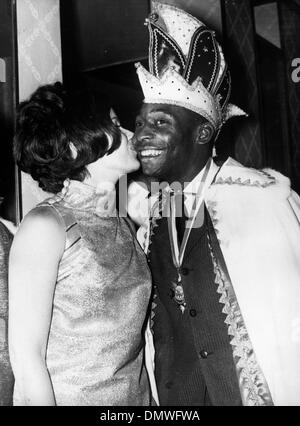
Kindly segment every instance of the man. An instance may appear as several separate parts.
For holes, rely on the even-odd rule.
[[[196,19],[175,7],[158,3],[148,22],[150,34],[149,72],[138,63],[137,70],[145,99],[137,120],[134,142],[145,177],[153,183],[150,198],[147,191],[135,184],[130,188],[129,211],[142,225],[137,234],[148,256],[153,277],[154,291],[151,322],[155,351],[155,375],[160,405],[300,405],[300,208],[299,198],[291,191],[288,179],[273,171],[261,171],[245,168],[230,158],[221,168],[212,161],[213,144],[226,120],[235,115],[243,115],[242,111],[228,103],[230,92],[230,75],[221,49],[212,32]],[[151,205],[150,219],[144,223],[136,212],[138,205],[141,211],[144,203]]]

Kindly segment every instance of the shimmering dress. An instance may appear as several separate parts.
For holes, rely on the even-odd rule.
[[[54,197],[43,204],[54,210],[60,217],[66,229],[66,244],[64,253],[59,265],[58,275],[53,302],[53,313],[47,349],[46,361],[53,387],[57,405],[149,405],[149,388],[147,374],[143,363],[144,359],[142,328],[144,324],[151,291],[151,279],[144,253],[135,238],[128,219],[118,217],[106,191],[96,192],[94,188],[78,181],[71,181],[66,194]],[[15,393],[15,403],[22,403],[18,398],[16,388]]]

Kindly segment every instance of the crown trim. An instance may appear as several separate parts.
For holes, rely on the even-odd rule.
[[[217,76],[217,70],[220,65],[219,50],[216,42],[213,36],[213,32],[207,29],[200,27],[197,32],[199,32],[192,38],[191,45],[192,50],[189,52],[187,62],[188,66],[184,75],[184,78],[188,81],[190,80],[190,76],[194,62],[195,58],[196,51],[198,46],[199,40],[202,37],[206,34],[212,35],[212,42],[214,46],[215,59],[214,70],[209,83],[206,89],[210,91]]]
[[[161,99],[156,98],[152,98],[150,99],[144,99],[144,103],[147,104],[165,104],[183,107],[196,113],[202,116],[208,120],[214,127],[215,128],[217,128],[217,122],[212,119],[212,118],[204,109],[196,107],[188,103],[181,101],[176,101],[172,99],[167,99],[159,98]]]
[[[173,38],[162,31],[159,27],[155,25],[150,23],[148,28],[149,28],[150,37],[149,58],[149,68],[151,73],[155,73],[158,78],[160,74],[158,66],[158,42],[157,33],[159,33],[173,48],[176,52],[181,62],[182,68],[184,70],[186,66],[186,63],[180,48],[176,42]],[[154,48],[154,62],[153,64],[152,51],[153,46]]]
[[[170,68],[166,69],[160,78],[158,78],[149,72],[139,63],[136,64],[137,71],[144,95],[145,96],[144,103],[161,103],[181,106],[203,116],[217,129],[222,121],[222,116],[221,109],[218,103],[203,85],[199,76],[191,85],[175,70]]]
[[[229,84],[229,89],[224,104],[225,106],[230,97],[231,89],[231,76],[229,72],[227,64],[225,64],[225,65],[222,76],[221,77],[215,88],[212,93],[214,94],[212,95],[216,95],[220,89],[226,77],[226,76],[228,72]]]

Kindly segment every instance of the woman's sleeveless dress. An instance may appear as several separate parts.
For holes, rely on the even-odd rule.
[[[65,195],[60,194],[40,204],[54,209],[63,221],[66,231],[66,244],[64,253],[60,262],[53,303],[53,313],[47,349],[46,361],[53,387],[57,405],[92,405],[97,406],[148,405],[150,400],[148,379],[144,364],[144,344],[142,332],[151,291],[151,279],[144,253],[135,238],[130,224],[127,219],[119,217],[110,200],[107,191],[97,192],[94,187],[72,180]],[[15,401],[19,402],[16,389]]]

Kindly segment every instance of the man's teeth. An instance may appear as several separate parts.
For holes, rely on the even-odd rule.
[[[152,150],[144,150],[140,152],[140,156],[143,157],[156,157],[160,155],[163,151],[161,150],[156,150],[150,149]]]

